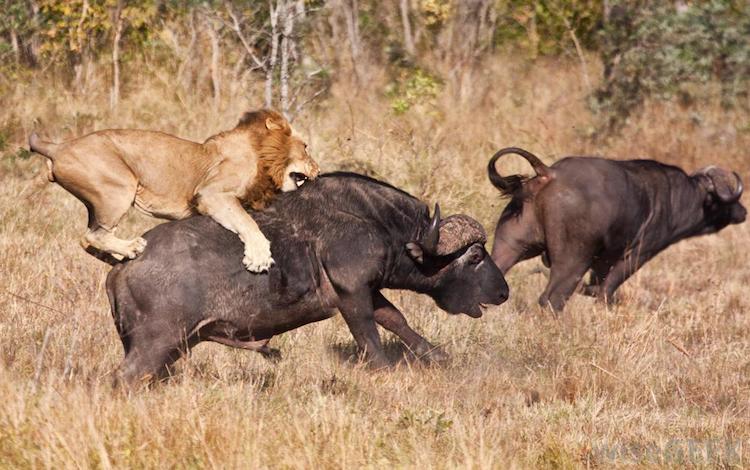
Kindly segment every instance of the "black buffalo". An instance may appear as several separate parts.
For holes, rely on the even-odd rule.
[[[508,286],[484,248],[486,237],[482,226],[468,216],[458,215],[441,220],[437,205],[432,219],[425,203],[389,185],[360,175],[337,173],[324,176],[294,192],[282,194],[267,210],[252,215],[271,242],[276,265],[266,274],[251,274],[242,265],[242,245],[238,238],[206,216],[163,224],[144,234],[149,246],[138,258],[114,266],[107,279],[107,290],[115,322],[126,352],[119,374],[126,383],[149,377],[162,376],[179,356],[200,341],[212,341],[269,354],[273,351],[266,344],[271,337],[309,323],[332,317],[338,307],[364,356],[376,367],[387,364],[376,324],[394,332],[415,354],[430,359],[441,353],[409,327],[403,315],[379,292],[383,288],[406,289],[430,295],[443,310],[479,317],[485,304],[500,304],[508,298]]]
[[[739,201],[744,188],[738,174],[711,166],[688,175],[680,168],[651,160],[616,161],[592,157],[567,157],[548,167],[531,153],[519,148],[506,148],[497,152],[488,163],[489,180],[505,195],[513,197],[502,214],[496,228],[492,257],[504,274],[518,262],[541,254],[546,265],[551,268],[549,282],[538,303],[561,311],[566,301],[579,285],[583,276],[591,269],[591,281],[582,291],[586,294],[611,302],[617,288],[645,263],[668,246],[684,238],[717,232],[730,224],[738,224],[745,220],[746,210]],[[505,154],[519,154],[531,164],[537,176],[528,179],[518,175],[501,177],[495,167],[496,161]]]

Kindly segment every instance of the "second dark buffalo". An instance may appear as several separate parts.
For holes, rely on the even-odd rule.
[[[677,167],[650,160],[617,161],[593,157],[567,157],[548,167],[536,156],[520,148],[506,148],[497,152],[488,163],[489,180],[505,195],[512,198],[501,216],[496,228],[492,257],[503,274],[520,261],[541,255],[550,272],[548,285],[539,299],[540,305],[562,310],[568,298],[579,286],[584,275],[591,269],[591,279],[581,292],[611,302],[617,288],[645,263],[668,246],[685,238],[717,232],[730,224],[738,224],[745,220],[746,210],[739,201],[744,189],[738,174],[713,166],[702,169],[690,175]],[[518,154],[530,163],[537,175],[531,178],[514,175],[502,177],[495,168],[498,158],[508,154]]]
[[[431,218],[425,203],[389,185],[355,174],[331,174],[305,185],[300,190],[280,195],[269,208],[252,216],[270,240],[276,265],[264,274],[253,274],[244,269],[241,260],[242,245],[238,238],[206,216],[162,224],[144,235],[149,245],[140,257],[114,266],[107,279],[107,290],[116,325],[126,353],[119,374],[126,383],[163,375],[178,357],[200,341],[211,341],[272,354],[266,343],[272,336],[333,316],[338,308],[361,350],[376,367],[387,364],[376,324],[394,332],[415,354],[429,360],[441,358],[442,353],[409,327],[403,315],[385,298],[380,289],[407,289],[429,295],[445,311],[479,317],[485,304],[500,304],[508,298],[508,288],[502,275],[485,250],[486,235],[480,224],[465,214],[441,218],[437,206]]]

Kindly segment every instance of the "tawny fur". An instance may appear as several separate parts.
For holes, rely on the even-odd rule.
[[[83,246],[121,258],[133,258],[143,251],[146,242],[142,238],[123,240],[116,238],[113,232],[122,217],[132,205],[153,216],[170,219],[181,219],[198,213],[210,216],[227,229],[238,234],[245,244],[245,264],[252,272],[266,270],[272,263],[270,245],[242,205],[261,210],[278,192],[296,189],[302,180],[315,179],[320,169],[307,152],[305,143],[293,134],[291,127],[283,116],[273,110],[259,110],[246,113],[234,129],[216,134],[200,144],[159,132],[135,130],[103,130],[60,144],[42,141],[35,133],[30,136],[30,149],[48,158],[48,179],[58,183],[82,201],[89,211],[88,230],[82,241]]]

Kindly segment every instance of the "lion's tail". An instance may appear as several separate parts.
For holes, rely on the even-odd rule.
[[[487,169],[490,182],[504,194],[509,196],[520,190],[526,178],[520,175],[512,175],[504,177],[500,175],[495,167],[496,161],[502,156],[508,154],[516,154],[521,156],[529,162],[534,170],[537,176],[544,177],[548,177],[552,176],[552,170],[537,157],[531,153],[523,149],[515,147],[510,147],[498,150],[489,161]]]
[[[47,179],[51,182],[55,181],[53,170],[54,159],[60,144],[55,143],[42,140],[36,132],[32,132],[29,137],[29,146],[31,151],[38,153],[48,158],[47,163],[48,168]]]

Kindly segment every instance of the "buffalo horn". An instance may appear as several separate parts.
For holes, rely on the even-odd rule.
[[[486,233],[482,225],[474,219],[464,214],[456,214],[448,217],[441,222],[440,229],[441,234],[437,249],[437,255],[444,256],[454,253],[467,246],[477,243],[485,244],[487,239]]]
[[[740,177],[738,173],[737,172],[733,172],[734,175],[736,180],[736,188],[734,192],[733,202],[738,201],[741,196],[743,192],[744,188],[744,186]]]
[[[422,239],[421,244],[426,253],[432,254],[436,254],[436,253],[440,238],[440,209],[438,204],[436,202],[432,219],[428,228]]]
[[[740,176],[735,172],[732,173],[735,181],[734,188],[731,187],[729,183],[730,179],[729,172],[721,169],[716,169],[712,168],[709,174],[713,181],[715,194],[725,203],[732,203],[737,201],[741,196],[744,188]]]

